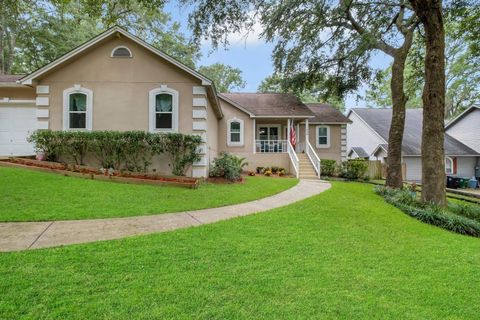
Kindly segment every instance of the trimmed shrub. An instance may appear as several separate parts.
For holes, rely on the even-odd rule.
[[[365,174],[368,168],[368,164],[365,160],[361,159],[350,159],[343,162],[342,161],[341,168],[341,176],[349,180],[357,180],[364,177]]]
[[[219,157],[215,158],[212,165],[210,169],[210,176],[215,177],[223,177],[228,180],[233,181],[239,181],[241,178],[241,172],[243,171],[243,167],[249,164],[245,162],[245,158],[241,158],[234,155],[226,152],[222,152]]]
[[[172,173],[176,175],[184,175],[188,167],[200,159],[198,148],[201,143],[201,138],[195,135],[187,135],[176,133],[160,134],[141,131],[129,131],[125,132],[111,131],[62,131],[38,130],[29,137],[28,141],[34,143],[36,151],[45,153],[46,160],[57,161],[61,155],[65,160],[78,164],[84,164],[85,155],[90,151],[97,159],[103,168],[112,168],[116,170],[142,171],[146,172],[148,167],[151,163],[153,156],[165,153],[169,154],[172,164]]]
[[[335,160],[325,159],[321,159],[321,175],[326,177],[330,177],[334,176],[336,172],[337,164]]]
[[[389,188],[384,186],[375,186],[375,192],[384,197],[385,201],[393,205],[409,215],[423,222],[428,223],[458,233],[476,237],[480,237],[480,222],[463,215],[458,215],[457,212],[463,212],[468,211],[469,215],[477,209],[473,207],[468,209],[456,207],[452,210],[452,203],[447,209],[430,204],[426,204],[418,201],[416,194],[412,190],[404,189],[401,190]]]

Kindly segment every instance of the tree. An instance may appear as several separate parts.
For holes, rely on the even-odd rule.
[[[178,23],[172,23],[170,16],[162,11],[163,0],[114,0],[92,1],[64,0],[26,1],[5,0],[7,6],[0,6],[0,43],[10,43],[14,39],[14,43],[6,47],[0,45],[0,57],[6,57],[2,62],[2,73],[23,73],[32,71],[51,61],[101,32],[115,25],[119,25],[188,65],[193,67],[200,54],[198,48],[190,43],[182,34]]]
[[[475,40],[464,33],[460,32],[463,28],[457,17],[452,13],[447,15],[445,24],[446,40],[446,47],[445,51],[446,59],[446,118],[451,119],[471,106],[480,104],[480,64],[480,52],[475,52],[475,47],[478,42],[478,36]],[[422,90],[424,79],[424,66],[423,59],[425,52],[423,39],[418,34],[414,42],[406,63],[405,76],[405,89],[408,99],[406,108],[415,108],[422,107]],[[366,93],[366,101],[370,105],[389,107],[391,95],[388,86],[390,79],[390,72],[388,68],[378,73],[376,81],[372,83]],[[468,11],[468,16],[475,15],[476,12],[480,12],[480,7]]]
[[[229,1],[215,0],[195,1],[195,9],[189,19],[196,42],[204,38],[210,38],[214,47],[220,44],[228,45],[228,33],[250,29],[255,23],[260,22],[264,29],[262,35],[265,40],[275,42],[273,57],[276,72],[290,79],[290,86],[301,92],[321,83],[326,89],[325,97],[332,95],[343,97],[371,77],[371,68],[367,65],[373,50],[380,50],[393,58],[391,87],[393,104],[393,115],[390,129],[387,180],[386,184],[391,187],[402,187],[401,154],[405,116],[404,69],[408,52],[411,46],[418,19],[412,12],[410,4],[405,0],[337,0],[301,2],[291,0],[249,1],[233,0]],[[193,0],[183,0],[187,3],[193,3]]]
[[[445,104],[445,35],[443,23],[442,6],[441,0],[409,0],[425,31],[425,81],[422,98],[423,102],[422,162],[422,201],[434,203],[442,206],[446,205],[444,149],[444,126]]]
[[[295,91],[288,83],[290,81],[278,75],[272,75],[265,78],[260,84],[257,90],[259,92],[267,93],[270,92],[277,92],[281,93],[285,92],[294,94],[298,96],[302,102],[307,103],[312,103],[321,102],[328,103],[333,106],[337,109],[343,112],[345,109],[344,103],[344,99],[340,97],[335,97],[332,95],[329,96],[328,100],[325,99],[325,90],[323,86],[319,85],[314,86],[310,89],[306,89],[302,92]]]
[[[231,92],[232,90],[244,88],[246,83],[242,76],[242,72],[240,69],[227,65],[220,63],[216,63],[209,66],[202,66],[197,70],[206,76],[210,79],[214,81],[216,88],[219,92]]]

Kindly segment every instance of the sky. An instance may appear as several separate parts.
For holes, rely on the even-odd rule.
[[[261,26],[257,24],[249,34],[233,34],[229,36],[229,45],[226,49],[222,47],[212,51],[212,48],[208,41],[203,42],[201,48],[202,56],[197,65],[208,65],[219,62],[242,70],[242,75],[246,83],[246,87],[238,90],[244,92],[256,92],[261,81],[274,72],[271,56],[274,44],[265,42],[264,40],[259,38],[261,31]],[[188,15],[191,9],[183,7],[181,9],[176,3],[168,2],[164,10],[171,14],[172,20],[180,23],[182,32],[187,36],[191,36],[191,32],[188,27]],[[366,87],[362,87],[356,92],[347,96],[345,103],[346,110],[356,107],[366,107],[365,101],[357,99],[357,95],[364,96]],[[370,63],[372,67],[384,69],[391,63],[391,59],[382,53],[378,53],[372,58]]]

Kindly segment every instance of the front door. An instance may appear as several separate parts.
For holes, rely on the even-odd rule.
[[[278,140],[280,140],[280,125],[260,125],[258,128],[258,138],[260,141],[260,152],[282,152],[282,143]]]

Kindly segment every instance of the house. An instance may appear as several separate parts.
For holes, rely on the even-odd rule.
[[[446,126],[445,143],[445,172],[449,175],[463,177],[471,177],[476,175],[475,168],[480,165],[480,130],[478,121],[480,113],[477,107],[467,111]],[[366,152],[370,160],[379,160],[385,164],[388,156],[388,139],[392,113],[392,109],[357,108],[349,110],[348,117],[352,122],[347,129],[347,143],[349,154],[355,156],[359,147]],[[421,181],[422,170],[421,165],[421,152],[423,109],[406,109],[405,127],[402,145],[402,162],[405,163],[406,171],[405,175],[407,180],[414,181]]]
[[[201,160],[194,164],[188,175],[203,177],[208,175],[209,165],[220,152],[227,151],[246,158],[252,171],[258,166],[279,166],[298,176],[307,177],[318,177],[320,158],[340,160],[346,158],[346,124],[350,121],[330,105],[305,105],[296,97],[289,94],[229,93],[219,94],[211,80],[119,27],[115,27],[97,36],[34,72],[23,76],[0,76],[0,156],[24,156],[34,154],[33,146],[25,140],[32,131],[39,129],[64,130],[143,130],[153,132],[177,132],[202,136]],[[170,173],[168,159],[159,157],[152,165],[159,173]]]

